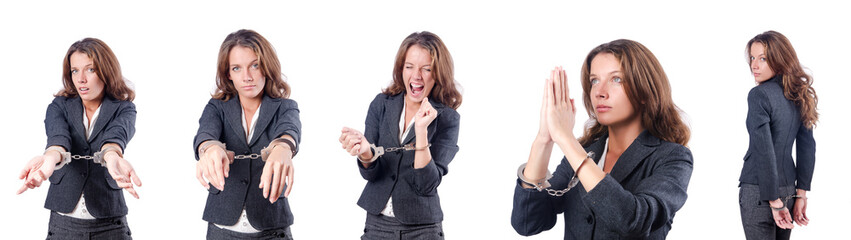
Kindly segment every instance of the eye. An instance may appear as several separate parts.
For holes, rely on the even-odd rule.
[[[430,72],[433,71],[429,68],[424,68],[423,70],[426,72]]]
[[[762,61],[766,61],[766,59],[767,58],[763,57],[759,59]]]
[[[755,57],[750,56],[752,57],[748,58],[752,61],[755,60]]]
[[[611,80],[616,83],[621,83],[622,81],[623,80],[619,77],[615,77]]]
[[[70,71],[72,75],[73,74],[76,74],[80,71],[76,70],[78,69],[74,69]]]
[[[592,85],[595,85],[599,83],[600,81],[598,79],[594,78],[595,79],[591,79],[590,82]]]
[[[412,69],[412,66],[407,66],[407,65],[403,68],[408,69]]]
[[[260,64],[256,63],[252,65],[252,68],[257,69],[259,68],[259,65]]]
[[[89,68],[88,67],[87,72],[91,73],[95,72],[95,69],[93,68]]]
[[[233,66],[231,70],[234,71],[239,71],[241,68],[237,66],[234,67]]]

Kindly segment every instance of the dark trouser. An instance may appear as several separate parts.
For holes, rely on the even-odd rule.
[[[443,240],[444,238],[441,223],[437,223],[416,225],[408,225],[400,223],[396,218],[382,215],[375,215],[367,213],[364,233],[361,237],[362,240],[383,240],[387,239],[402,240]]]
[[[51,210],[47,239],[53,240],[54,239],[106,239],[110,240],[115,239],[132,239],[130,230],[127,224],[126,216],[100,219],[79,219],[61,215]]]
[[[750,184],[740,184],[739,198],[741,218],[746,238],[749,240],[762,239],[790,239],[791,229],[783,229],[776,226],[768,201],[760,200],[759,186]],[[789,186],[780,188],[781,199],[787,196],[795,195],[795,191],[794,187]],[[791,198],[785,202],[791,216],[793,212],[795,202],[795,198]]]
[[[208,223],[208,227],[206,239],[211,240],[220,240],[243,239],[268,239],[291,240],[293,239],[289,226],[284,228],[268,230],[262,231],[258,233],[242,233],[220,228],[216,226],[212,223]]]

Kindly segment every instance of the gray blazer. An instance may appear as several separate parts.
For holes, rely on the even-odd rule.
[[[73,155],[81,155],[90,156],[101,149],[104,144],[109,143],[119,144],[122,150],[134,135],[136,114],[135,106],[132,102],[117,100],[107,96],[103,98],[99,113],[90,137],[86,140],[83,119],[83,108],[82,101],[79,96],[71,98],[58,96],[48,107],[45,120],[45,126],[47,137],[47,147],[54,146],[62,146]],[[127,209],[121,189],[112,178],[105,167],[88,160],[73,160],[62,168],[55,171],[49,178],[50,184],[44,208],[63,213],[69,213],[73,211],[80,198],[81,194],[85,195],[86,206],[91,215],[97,218],[121,217],[127,214]]]
[[[514,202],[511,220],[513,228],[521,235],[530,236],[552,228],[556,222],[557,214],[564,213],[565,230],[564,239],[664,239],[671,228],[672,220],[675,214],[683,205],[687,198],[687,188],[693,168],[693,160],[690,150],[682,145],[664,141],[644,130],[619,158],[610,173],[605,176],[591,192],[586,192],[581,183],[561,197],[549,196],[546,191],[540,192],[534,189],[526,189],[519,185],[519,178],[515,188]],[[565,157],[559,165],[550,180],[553,189],[564,189],[574,173]],[[606,134],[584,149],[598,153],[602,153],[607,136]],[[594,156],[595,163],[599,161],[599,154]]]
[[[301,125],[297,103],[293,100],[268,97],[264,94],[254,132],[252,138],[247,142],[245,138],[245,131],[242,125],[242,112],[239,98],[235,96],[228,101],[211,99],[205,108],[199,121],[199,128],[194,140],[193,150],[197,161],[199,157],[196,150],[202,142],[209,140],[217,140],[226,144],[226,148],[238,155],[257,154],[273,140],[284,135],[289,135],[299,143],[301,134]],[[293,223],[293,216],[287,201],[282,192],[277,201],[273,204],[263,197],[262,189],[258,188],[264,164],[262,159],[253,159],[235,160],[230,166],[229,177],[225,179],[225,190],[221,191],[211,185],[202,219],[209,222],[222,225],[232,225],[236,224],[244,207],[250,224],[259,230],[267,230],[287,227]]]
[[[748,96],[748,112],[746,124],[750,139],[740,178],[740,183],[759,185],[760,200],[773,200],[782,197],[778,189],[782,187],[793,187],[809,191],[815,163],[815,142],[812,129],[807,129],[802,122],[800,110],[792,101],[785,98],[781,84],[782,76],[778,74],[773,78],[751,89]],[[796,162],[793,162],[791,151],[793,142],[796,142]]]
[[[428,137],[432,159],[423,169],[413,169],[415,151],[387,152],[367,168],[355,160],[363,178],[368,181],[357,203],[370,214],[380,214],[392,194],[394,216],[404,224],[422,224],[437,223],[444,220],[437,190],[443,176],[448,173],[448,166],[459,149],[457,145],[460,116],[454,109],[428,99],[438,113],[437,117],[428,127]],[[390,95],[378,94],[369,106],[364,135],[370,143],[387,148],[396,147],[415,142],[416,132],[412,131],[400,144],[399,137],[400,131],[398,127],[404,103],[404,94]]]

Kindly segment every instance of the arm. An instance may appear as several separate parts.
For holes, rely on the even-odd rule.
[[[653,166],[651,175],[643,179],[633,191],[627,191],[612,177],[607,175],[590,191],[583,198],[583,203],[595,213],[598,223],[616,227],[610,228],[621,230],[620,234],[628,236],[646,236],[653,230],[663,226],[674,217],[675,213],[683,206],[687,198],[687,188],[693,169],[693,161],[691,152],[684,147],[677,147],[668,152],[658,154],[664,159],[657,162],[657,166]]]
[[[206,106],[199,121],[199,128],[194,140],[194,149],[196,160],[198,160],[196,164],[196,178],[203,187],[209,189],[211,184],[219,190],[224,190],[224,178],[228,177],[229,173],[229,165],[230,161],[227,156],[226,149],[217,145],[203,144],[208,141],[220,141],[224,119],[222,115],[222,110],[217,107],[212,98]],[[202,155],[201,153],[201,146],[208,146]]]
[[[811,183],[815,161],[815,142],[812,129],[808,129],[802,124],[799,128],[796,138],[796,161],[797,181],[796,185],[798,198],[795,199],[795,204],[793,214],[795,222],[800,226],[806,226],[809,220],[806,211],[808,202],[806,194],[811,188]]]
[[[111,143],[116,144],[118,148],[122,151],[126,148],[126,144],[131,140],[135,133],[136,110],[134,103],[127,101],[120,101],[121,105],[113,118],[106,126],[103,133],[104,139],[101,149],[103,149],[107,144]]]
[[[32,189],[40,186],[43,181],[48,179],[53,173],[57,165],[62,159],[60,153],[70,151],[71,144],[70,127],[65,117],[65,112],[63,100],[66,98],[56,97],[53,101],[47,108],[45,120],[45,130],[47,137],[47,144],[46,151],[42,154],[31,159],[25,166],[19,175],[19,179],[25,180],[23,186],[17,190],[17,194],[21,194],[28,189]]]
[[[263,196],[273,203],[278,199],[283,191],[286,198],[292,190],[294,180],[294,168],[292,160],[298,148],[298,143],[297,139],[300,139],[301,123],[299,117],[299,111],[295,101],[285,101],[278,110],[277,123],[275,127],[275,135],[293,144],[294,150],[287,144],[279,142],[271,142],[267,148],[271,148],[271,152],[267,158],[261,175],[259,188],[263,189]]]
[[[761,167],[757,177],[760,190],[760,200],[771,201],[779,199],[780,195],[778,192],[778,170],[772,136],[770,128],[770,111],[771,107],[768,97],[758,88],[753,88],[748,95],[748,105],[747,126],[750,138],[749,148],[753,151],[750,156],[749,161],[756,161]]]
[[[443,176],[448,173],[448,165],[454,158],[459,149],[457,145],[460,121],[460,116],[457,112],[446,109],[439,117],[440,118],[431,141],[431,147],[428,147],[429,143],[428,137],[427,126],[419,127],[416,131],[416,146],[413,174],[409,180],[409,182],[414,190],[421,195],[431,195],[435,194]],[[423,106],[427,105],[427,100],[424,100]],[[421,121],[420,118],[415,121]]]
[[[531,236],[550,229],[557,223],[557,215],[565,211],[567,196],[551,196],[545,191],[540,192],[528,185],[518,179],[515,187],[511,221],[512,226],[518,234],[525,236]],[[564,157],[561,162],[553,173],[553,177],[549,181],[551,185],[551,189],[565,189],[574,174],[573,169]],[[536,155],[537,140],[530,155]],[[545,153],[547,162],[549,161],[548,157]],[[546,176],[546,168],[543,175]],[[572,191],[578,191],[575,187]],[[529,166],[527,162],[527,170]]]
[[[367,150],[357,156],[362,160],[366,160],[367,161],[373,157],[373,153],[369,149],[369,144],[379,142],[379,134],[380,122],[383,117],[384,109],[383,99],[386,96],[382,94],[378,94],[370,104],[365,123],[365,127],[363,135],[363,140],[358,146],[362,148],[366,148]],[[361,161],[357,161],[359,172],[364,179],[370,181],[374,179],[378,176],[381,162],[378,158],[377,160],[370,163],[362,163]]]

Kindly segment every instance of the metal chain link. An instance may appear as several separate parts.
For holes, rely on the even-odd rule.
[[[87,160],[94,160],[94,156],[77,155],[73,155],[72,154],[71,159],[76,160],[82,159]]]
[[[235,154],[234,159],[256,159],[261,158],[261,155],[259,154],[251,154],[247,155],[236,155]]]
[[[548,189],[550,188],[545,189],[549,195],[558,197],[562,196],[569,191],[578,184],[579,180],[575,177],[576,176],[572,177],[569,183],[567,188],[560,190]]]

